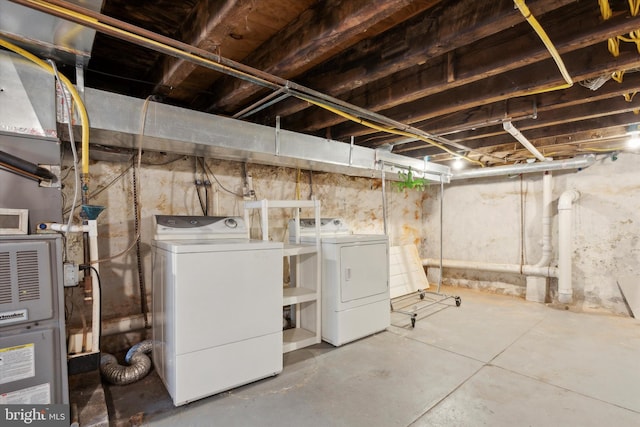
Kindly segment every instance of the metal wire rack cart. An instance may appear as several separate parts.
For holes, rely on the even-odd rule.
[[[460,306],[462,301],[460,296],[449,295],[440,293],[440,285],[438,285],[438,290],[435,292],[424,290],[420,290],[391,300],[391,311],[409,316],[411,323],[411,327],[414,329],[419,313],[427,310],[448,300],[453,300],[456,307]],[[395,307],[399,305],[399,309]]]
[[[460,307],[462,301],[460,296],[453,295],[449,295],[441,293],[442,277],[442,252],[443,230],[442,224],[443,220],[443,209],[444,183],[441,177],[440,182],[440,259],[438,284],[435,292],[424,289],[418,289],[417,291],[391,299],[391,311],[397,313],[404,314],[410,317],[411,327],[414,328],[419,314],[437,305],[452,306],[454,303],[456,307]],[[445,303],[451,299],[453,304]]]

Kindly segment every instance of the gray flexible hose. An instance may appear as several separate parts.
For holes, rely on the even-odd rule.
[[[151,360],[145,353],[151,352],[152,348],[152,340],[144,340],[130,348],[125,357],[125,361],[130,366],[125,366],[118,364],[116,357],[108,353],[102,353],[100,363],[100,370],[103,377],[109,382],[116,385],[124,385],[133,383],[141,379],[148,374],[151,368]]]

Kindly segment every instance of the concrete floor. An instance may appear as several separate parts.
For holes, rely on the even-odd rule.
[[[462,298],[462,305],[456,308],[451,298],[424,309],[427,302],[416,299],[407,303],[417,304],[419,317],[413,329],[408,315],[392,313],[392,326],[385,332],[336,348],[324,343],[284,355],[284,371],[277,376],[251,384],[177,408],[173,407],[155,372],[136,384],[123,387],[106,387],[105,394],[112,426],[144,425],[149,426],[412,426],[640,426],[640,322],[634,319],[561,310],[515,298],[458,289],[445,290]]]

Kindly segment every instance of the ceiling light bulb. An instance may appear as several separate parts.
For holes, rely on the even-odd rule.
[[[459,157],[454,160],[452,165],[453,169],[458,170],[462,169],[464,165],[463,160]]]
[[[627,143],[627,146],[632,149],[636,149],[640,147],[640,135],[637,133],[633,133]]]

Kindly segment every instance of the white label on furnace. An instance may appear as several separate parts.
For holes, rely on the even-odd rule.
[[[0,404],[51,404],[50,389],[50,384],[48,383],[47,383],[11,392],[0,394]]]
[[[35,376],[35,359],[34,344],[31,343],[18,346],[4,348],[0,348],[0,384],[3,384]]]

